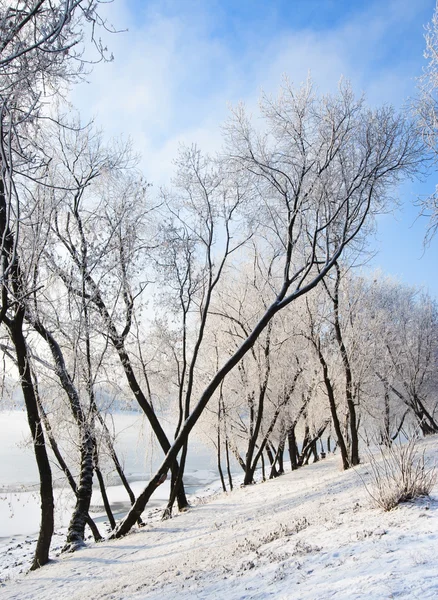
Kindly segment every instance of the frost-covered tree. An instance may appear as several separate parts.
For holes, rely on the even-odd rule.
[[[436,301],[415,289],[389,280],[383,280],[378,288],[373,309],[381,324],[376,339],[376,355],[379,359],[374,366],[376,375],[389,399],[389,394],[408,411],[408,416],[421,430],[424,435],[438,432],[437,407],[437,390],[438,312]]]
[[[276,314],[315,287],[328,273],[347,247],[359,236],[366,221],[383,203],[390,187],[402,177],[414,173],[421,159],[421,151],[414,128],[389,107],[370,111],[362,100],[357,100],[348,85],[342,82],[338,94],[318,97],[308,82],[298,90],[286,83],[277,99],[263,98],[261,105],[262,119],[254,126],[242,106],[238,107],[226,127],[226,149],[222,159],[231,175],[229,181],[235,195],[238,188],[245,190],[245,214],[251,224],[260,254],[271,267],[270,292],[266,308],[258,321],[231,356],[225,360],[200,394],[164,461],[127,516],[112,536],[119,537],[127,533],[143,510],[157,484],[168,471],[208,403],[226,377],[251,349]]]
[[[96,11],[98,3],[93,0],[15,0],[0,2],[0,262],[0,275],[1,295],[0,322],[5,325],[13,345],[39,472],[42,515],[40,532],[34,560],[31,569],[35,569],[47,562],[50,543],[53,531],[53,505],[52,478],[31,370],[31,358],[24,330],[26,300],[33,286],[27,278],[28,271],[20,260],[21,230],[24,225],[26,199],[29,179],[42,185],[50,149],[42,150],[41,137],[42,122],[40,116],[44,114],[46,101],[58,99],[69,83],[80,77],[84,66],[82,41],[88,24],[92,37],[95,26],[100,20]]]
[[[134,498],[118,461],[98,405],[99,379],[108,379],[106,370],[112,359],[109,352],[111,345],[121,354],[132,324],[135,287],[141,292],[144,286],[138,281],[134,282],[139,256],[144,249],[144,219],[149,210],[145,197],[146,184],[133,168],[129,148],[115,144],[110,148],[103,145],[101,136],[89,126],[84,128],[77,125],[68,129],[55,127],[51,135],[57,141],[50,167],[50,187],[45,188],[46,203],[50,205],[50,214],[46,222],[47,235],[44,244],[40,244],[40,260],[34,264],[34,280],[38,293],[33,293],[33,303],[28,303],[26,317],[30,324],[47,343],[61,385],[69,400],[74,423],[78,429],[78,444],[80,459],[80,471],[76,505],[68,531],[66,549],[73,550],[82,544],[92,491],[93,473],[97,475],[109,520],[114,528],[115,524],[107,499],[99,461],[97,430],[101,431],[111,458],[133,502]],[[129,371],[129,357],[123,370]]]
[[[425,41],[426,45],[424,56],[428,62],[422,75],[419,79],[419,95],[413,105],[414,112],[418,117],[420,133],[433,157],[435,162],[438,158],[438,4],[437,4],[430,23],[426,27]],[[420,198],[419,202],[423,215],[427,216],[429,220],[425,241],[429,241],[436,233],[438,226],[438,201],[437,186],[434,193],[425,198]]]

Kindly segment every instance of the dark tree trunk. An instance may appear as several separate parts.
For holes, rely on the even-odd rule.
[[[266,452],[271,468],[270,472],[269,479],[277,478],[279,475],[279,473],[276,468],[276,457],[271,448],[270,444],[268,442],[266,445]]]
[[[110,525],[111,529],[115,528],[116,524],[111,508],[107,493],[104,479],[101,471],[99,465],[99,458],[97,448],[97,444],[94,444],[94,468],[99,485],[99,487],[102,497],[103,503]]]
[[[260,455],[261,462],[262,476],[262,481],[266,481],[265,462],[263,452]],[[253,475],[254,473],[257,463],[255,463],[254,468]]]
[[[424,436],[431,435],[438,433],[438,424],[430,413],[426,408],[421,400],[417,394],[413,394],[413,403],[416,409],[417,418],[419,419],[420,429],[421,427]]]
[[[315,439],[312,444],[312,451],[314,458],[314,462],[318,462],[319,460],[319,456],[317,450],[317,442]]]
[[[25,304],[23,299],[26,293],[14,242],[14,236],[9,227],[7,202],[3,177],[0,176],[0,216],[1,262],[2,272],[0,321],[5,323],[11,340],[14,346],[17,366],[29,424],[40,481],[41,515],[40,529],[31,570],[35,570],[47,563],[49,559],[49,551],[54,528],[54,504],[52,475],[46,448],[43,429],[38,409],[37,399],[33,385],[31,366],[30,362],[31,358],[23,331],[25,312]],[[10,305],[9,291],[11,287],[13,291],[13,299]],[[7,317],[8,310],[14,311],[14,316]]]
[[[30,358],[23,331],[24,307],[19,307],[13,320],[5,319],[16,354],[18,370],[27,413],[28,421],[32,437],[35,456],[40,478],[41,518],[40,530],[31,570],[35,570],[49,562],[49,550],[54,528],[54,505],[52,475],[45,442],[42,424],[38,409],[37,399],[33,385],[30,364]]]
[[[222,488],[225,493],[227,491],[223,474],[221,462],[221,441],[220,428],[221,424],[220,417],[220,405],[219,403],[218,411],[217,434],[217,466],[221,481]]]
[[[179,466],[176,460],[172,468],[172,474],[170,495],[167,506],[163,514],[163,520],[171,517],[174,503],[183,488],[184,491],[183,478],[188,450],[188,438],[183,446]],[[186,499],[186,505],[183,507],[178,503],[179,510],[186,510],[190,505]],[[185,491],[184,496],[185,498]]]
[[[395,441],[403,427],[404,421],[406,417],[409,412],[409,409],[407,409],[403,415],[397,428],[391,438],[391,442],[394,441]]]
[[[225,493],[227,490],[221,464],[221,458],[219,446],[218,445],[217,454],[217,466],[220,477],[222,488]]]
[[[288,429],[287,434],[288,444],[288,448],[291,466],[291,470],[295,470],[298,469],[298,452],[296,440],[295,429],[295,425],[294,425]]]
[[[310,431],[307,420],[307,410],[304,415],[305,423],[305,427],[303,441],[301,447],[301,452],[298,453],[298,457],[297,461],[298,463],[298,467],[302,466],[308,462],[307,456],[309,448],[310,435]],[[306,461],[307,458],[307,462]]]
[[[285,428],[280,438],[279,445],[277,451],[276,458],[278,465],[278,471],[279,475],[285,474],[284,473],[284,452],[286,437],[286,431]]]
[[[227,468],[227,472],[229,485],[231,492],[233,489],[233,483],[230,465],[229,446],[228,439],[226,436],[225,443],[226,462]]]
[[[384,404],[385,408],[384,419],[384,430],[382,442],[387,446],[391,446],[392,442],[391,438],[390,423],[390,412],[389,393],[389,389],[386,383],[384,385],[385,390],[384,395]]]
[[[345,391],[348,410],[350,441],[350,457],[349,462],[351,467],[358,465],[360,461],[359,454],[358,425],[357,424],[356,409],[353,394],[353,379],[350,361],[347,350],[345,346],[340,324],[339,313],[339,290],[341,275],[339,264],[335,262],[336,275],[335,288],[333,297],[334,311],[334,325],[336,338],[340,351],[344,368],[346,385]]]
[[[80,476],[75,507],[69,524],[66,542],[62,552],[72,552],[84,545],[84,532],[91,501],[94,466],[94,450],[95,440],[88,427],[85,427],[83,432],[80,433],[80,453],[81,457],[80,472]]]
[[[248,442],[248,446],[245,459],[245,468],[244,485],[250,485],[254,483],[254,474],[256,467],[256,461],[253,461],[254,454],[256,450],[257,440],[262,422],[265,391],[262,387],[259,394],[258,410],[253,433],[252,434]]]
[[[337,442],[340,448],[343,467],[344,471],[350,467],[347,449],[342,432],[341,427],[336,408],[334,392],[328,372],[328,367],[318,343],[316,343],[315,347],[317,351],[319,360],[323,370],[323,377],[329,401],[331,415],[334,428],[337,438]]]
[[[326,457],[326,454],[322,438],[321,436],[320,441],[320,446],[321,450],[320,454],[322,460],[323,459]]]

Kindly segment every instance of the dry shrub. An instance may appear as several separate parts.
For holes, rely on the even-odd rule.
[[[375,502],[379,506],[385,511],[390,511],[402,502],[429,495],[437,479],[437,471],[435,465],[428,464],[424,451],[420,451],[418,447],[418,439],[414,437],[404,443],[400,443],[380,449],[380,456],[370,455],[371,477],[371,487],[365,486],[368,492]]]

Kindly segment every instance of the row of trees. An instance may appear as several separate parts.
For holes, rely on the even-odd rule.
[[[387,206],[388,191],[401,179],[414,175],[424,160],[424,145],[415,123],[387,107],[372,110],[342,81],[336,95],[318,96],[309,81],[298,90],[286,81],[277,98],[262,97],[260,119],[253,123],[241,105],[234,110],[226,126],[223,151],[212,159],[191,146],[180,153],[173,185],[155,195],[137,170],[129,146],[106,145],[92,127],[66,120],[54,104],[67,85],[80,77],[84,65],[83,36],[102,25],[97,2],[76,0],[24,0],[1,5],[0,67],[2,74],[0,128],[1,162],[0,201],[2,349],[18,375],[26,407],[41,484],[42,521],[33,569],[47,562],[53,527],[53,489],[51,467],[46,447],[48,443],[77,498],[64,549],[73,550],[83,543],[86,523],[101,537],[89,514],[94,473],[100,485],[115,538],[124,535],[138,521],[152,493],[170,470],[172,483],[167,515],[176,500],[180,509],[187,507],[183,478],[190,433],[201,417],[209,424],[208,406],[215,414],[214,433],[219,456],[233,454],[245,470],[245,483],[253,482],[255,469],[266,453],[273,474],[282,470],[282,449],[288,439],[293,465],[303,464],[328,427],[340,449],[345,468],[359,461],[359,431],[368,416],[384,426],[381,435],[387,442],[405,418],[416,419],[425,433],[436,432],[432,371],[436,355],[435,307],[430,300],[418,301],[409,290],[397,308],[400,324],[384,324],[395,295],[345,275],[343,264],[361,248],[374,214]],[[137,499],[130,489],[102,412],[102,396],[120,394],[130,397],[145,414],[164,457],[160,468]],[[133,503],[129,514],[117,525],[106,497],[102,463],[111,460]],[[423,313],[428,344],[413,341],[411,315]],[[56,422],[67,423],[79,468],[67,456]],[[170,437],[163,426],[163,413],[172,414],[175,432]],[[296,443],[301,421],[304,425],[304,443]],[[104,49],[97,43],[98,56],[104,57]],[[365,327],[369,320],[382,328]]]
[[[318,288],[296,303],[293,311],[287,311],[268,328],[264,336],[225,382],[203,419],[204,433],[217,450],[219,471],[223,473],[222,464],[225,458],[229,473],[229,455],[234,456],[243,469],[245,484],[253,483],[256,465],[260,465],[268,478],[284,472],[283,455],[287,445],[292,470],[323,456],[337,444],[344,469],[359,464],[359,445],[378,443],[390,445],[399,434],[413,429],[424,434],[438,433],[437,388],[438,315],[436,302],[419,291],[377,275],[363,278],[336,264],[332,273],[324,280],[323,289]],[[244,282],[245,291],[231,302],[229,293],[225,296],[218,312],[220,339],[215,333],[215,343],[227,347],[237,343],[245,327],[260,307],[261,298],[253,284],[258,279],[250,269]],[[242,282],[234,282],[233,290],[241,289]],[[265,457],[270,470],[263,465]],[[226,490],[225,477],[221,480]]]

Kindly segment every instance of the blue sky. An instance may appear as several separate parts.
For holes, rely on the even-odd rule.
[[[309,71],[320,92],[335,90],[341,76],[349,78],[357,94],[364,92],[370,104],[391,103],[401,108],[415,92],[416,79],[424,66],[424,25],[431,19],[435,4],[434,0],[217,0],[163,0],[156,2],[133,0],[117,0],[105,6],[109,20],[120,29],[128,28],[128,32],[105,37],[116,58],[113,63],[97,65],[87,83],[76,87],[71,96],[85,118],[95,117],[97,123],[111,136],[123,134],[132,138],[137,151],[143,155],[141,165],[147,178],[157,185],[167,182],[172,173],[172,162],[180,142],[195,143],[211,153],[220,147],[220,125],[227,116],[228,106],[242,100],[255,111],[260,90],[275,93],[284,74],[297,84],[305,80]],[[427,220],[417,218],[418,210],[412,203],[419,194],[426,194],[434,189],[438,174],[433,172],[425,182],[405,184],[397,193],[402,207],[396,214],[379,217],[377,239],[371,243],[378,253],[371,264],[408,283],[425,286],[438,297],[437,263],[438,255],[438,238],[424,251],[422,242]]]

